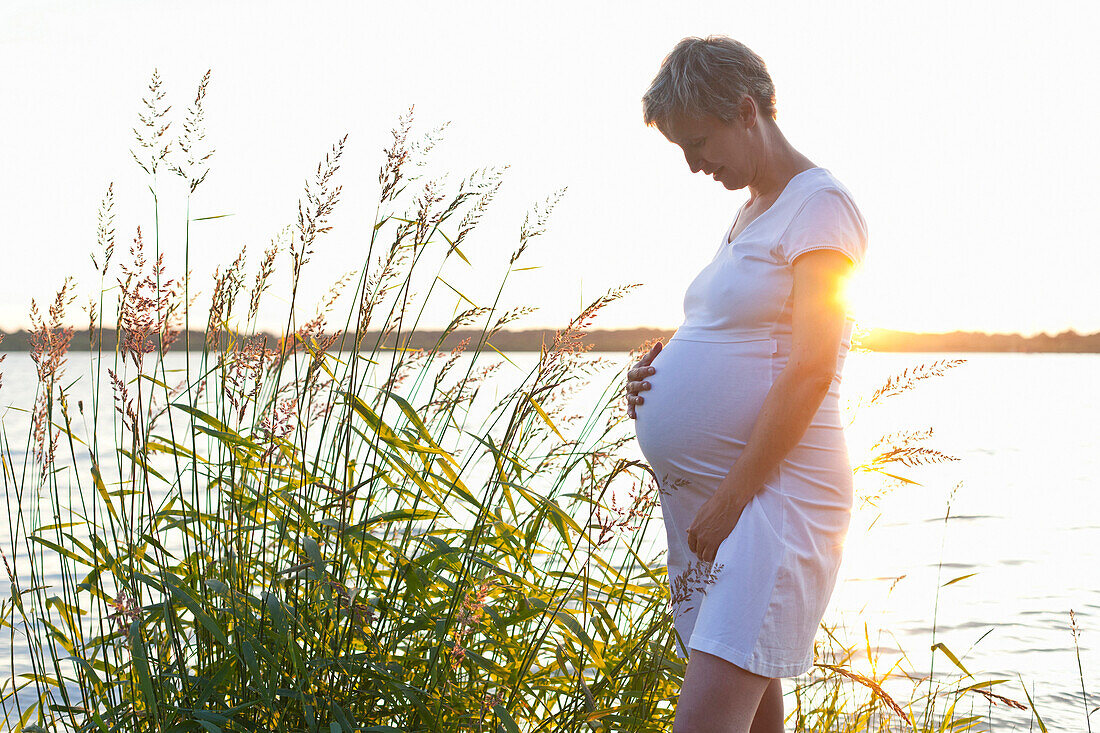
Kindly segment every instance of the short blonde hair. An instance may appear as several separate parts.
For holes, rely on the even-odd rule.
[[[645,125],[655,125],[664,132],[664,123],[675,114],[698,118],[707,112],[726,122],[736,119],[740,102],[745,95],[753,96],[761,113],[776,119],[774,84],[763,60],[744,44],[726,36],[712,35],[705,38],[687,37],[680,41],[663,61],[660,68],[642,99]]]

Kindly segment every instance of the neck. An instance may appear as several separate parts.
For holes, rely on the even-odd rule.
[[[805,170],[816,167],[815,163],[795,149],[787,140],[773,120],[760,120],[751,133],[760,139],[760,155],[755,178],[748,185],[750,193],[750,204],[758,200],[770,203],[778,197],[792,177]]]

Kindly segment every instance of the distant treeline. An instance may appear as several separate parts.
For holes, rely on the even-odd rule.
[[[990,334],[981,332],[917,333],[873,328],[861,338],[857,346],[877,352],[1033,352],[1100,353],[1100,333],[1079,334],[1071,330],[1054,335],[1044,333],[1028,337],[1017,334]],[[628,352],[657,337],[666,342],[676,331],[650,328],[594,330],[586,332],[582,343],[592,345],[591,351]],[[501,330],[491,337],[490,344],[501,351],[537,351],[553,342],[556,333],[552,328],[515,331]],[[93,349],[115,350],[117,335],[114,330],[105,329],[101,332],[103,344],[93,343],[86,330],[74,332],[71,344],[72,351],[86,351]],[[31,332],[20,331],[5,334],[0,346],[0,351],[29,351],[31,346]],[[460,329],[449,334],[440,347],[440,351],[450,351],[467,337],[474,348],[482,337],[482,331]],[[406,347],[431,349],[436,346],[443,331],[421,330],[413,334]],[[192,349],[202,349],[206,337],[204,333],[194,331],[189,334],[180,334],[173,346],[177,350],[189,342]],[[362,349],[372,349],[378,343],[379,333],[369,331],[363,342]],[[398,345],[397,335],[391,332],[380,345],[385,348],[393,348]],[[277,348],[278,337],[267,335],[268,348]],[[220,337],[223,348],[227,337],[223,333]],[[337,340],[332,348],[339,348],[342,340]],[[344,337],[344,349],[350,337]]]
[[[1069,330],[1053,335],[1042,333],[1032,336],[1024,336],[1015,333],[1005,334],[957,331],[946,333],[915,333],[882,329],[874,329],[862,338],[860,346],[873,351],[886,352],[1027,352],[1100,353],[1100,333],[1082,334]]]

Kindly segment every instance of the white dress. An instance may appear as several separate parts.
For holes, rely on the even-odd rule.
[[[811,168],[794,176],[770,208],[753,220],[730,244],[724,231],[716,254],[689,285],[684,298],[684,322],[652,362],[656,370],[635,412],[638,447],[657,475],[668,544],[667,567],[679,654],[687,658],[686,647],[712,653],[752,672],[772,678],[798,676],[812,667],[814,638],[835,585],[853,504],[853,483],[838,401],[839,378],[850,343],[852,319],[846,321],[832,385],[801,441],[784,458],[744,510],[736,526],[719,547],[713,564],[702,561],[688,548],[686,533],[698,510],[731,469],[746,444],[765,397],[791,355],[793,261],[800,253],[823,248],[839,250],[859,265],[867,249],[867,225],[847,189],[825,168]]]

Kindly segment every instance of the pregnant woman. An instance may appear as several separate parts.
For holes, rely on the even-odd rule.
[[[681,148],[691,172],[702,171],[730,191],[748,188],[749,198],[717,241],[717,250],[685,291],[683,323],[664,347],[659,342],[628,372],[627,401],[641,451],[657,475],[668,544],[667,564],[678,651],[688,661],[673,728],[678,733],[709,731],[762,733],[783,731],[782,677],[799,676],[812,666],[814,637],[835,585],[853,501],[853,484],[838,401],[840,375],[853,328],[843,299],[846,280],[863,259],[867,245],[867,226],[849,191],[828,169],[819,167],[790,144],[776,124],[774,86],[763,60],[744,45],[723,35],[682,40],[667,57],[643,98],[644,120]]]

